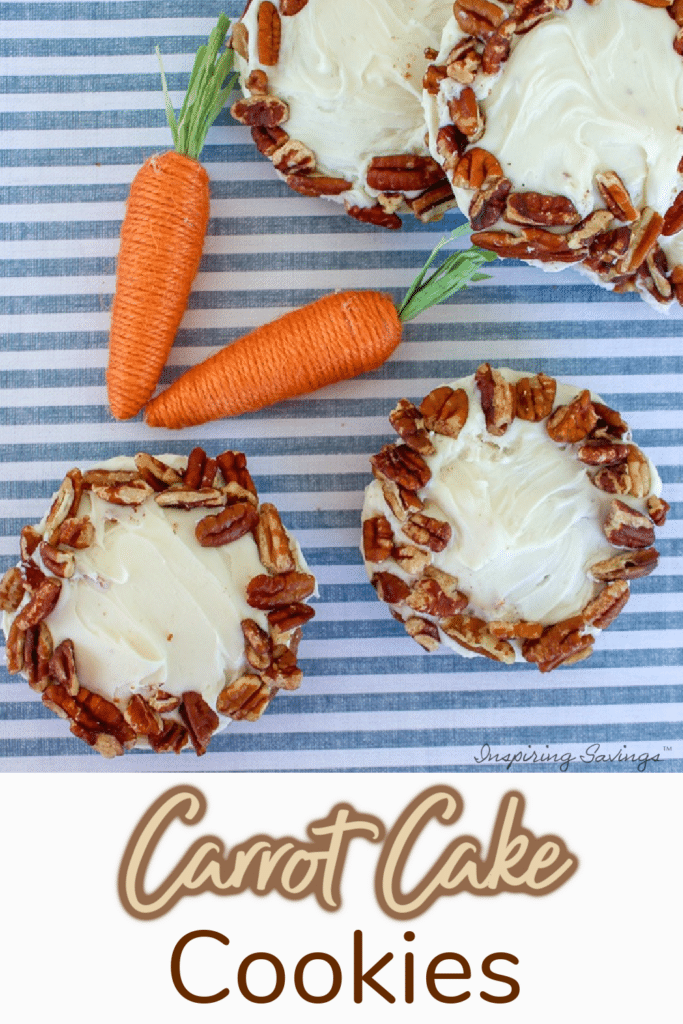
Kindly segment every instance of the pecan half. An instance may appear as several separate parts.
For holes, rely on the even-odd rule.
[[[508,664],[515,663],[515,649],[506,640],[497,638],[491,634],[485,621],[479,617],[461,614],[457,614],[441,621],[440,625],[445,633],[463,647],[493,660]]]
[[[413,213],[421,222],[426,223],[441,219],[446,211],[456,206],[457,202],[447,178],[444,178],[429,187],[414,198],[407,201]]]
[[[302,602],[313,593],[315,586],[315,578],[309,574],[292,571],[273,576],[261,575],[252,578],[247,587],[247,603],[251,606],[262,610],[266,610]]]
[[[620,271],[626,274],[639,268],[652,252],[657,244],[657,240],[661,232],[663,221],[662,216],[649,207],[645,207],[637,221],[633,224],[629,246],[626,253],[620,262],[619,267]]]
[[[145,481],[139,479],[128,482],[113,483],[106,485],[92,485],[91,490],[96,496],[109,503],[124,506],[137,506],[144,502],[154,491]]]
[[[160,507],[189,510],[199,508],[213,508],[225,506],[227,500],[226,493],[221,489],[213,487],[201,487],[194,489],[187,487],[183,482],[172,486],[156,494],[155,501]]]
[[[446,73],[448,77],[462,84],[468,85],[473,83],[480,69],[482,60],[481,56],[477,49],[475,39],[469,36],[457,42],[446,59]]]
[[[71,720],[71,731],[107,757],[123,754],[124,749],[132,746],[135,741],[135,733],[116,706],[102,697],[81,686],[76,695],[70,694],[65,687],[57,683],[49,683],[43,694],[43,703],[61,717]]]
[[[216,460],[225,480],[226,484],[236,483],[241,487],[249,491],[256,496],[257,490],[246,464],[246,457],[243,453],[230,450],[228,450],[216,456]]]
[[[610,210],[595,210],[577,224],[575,228],[565,236],[566,245],[571,249],[583,249],[594,241],[600,234],[605,232],[613,218]]]
[[[280,688],[291,690],[297,689],[301,684],[303,677],[303,673],[296,663],[296,656],[294,652],[282,644],[275,648],[273,662],[263,674],[263,679],[269,683],[271,689]]]
[[[416,575],[422,573],[425,568],[429,565],[431,558],[431,552],[408,544],[400,544],[393,547],[392,556],[395,561],[402,570],[410,575]]]
[[[316,168],[317,164],[316,157],[311,149],[298,140],[289,138],[269,156],[276,170],[285,175],[294,174],[298,175],[312,173]]]
[[[511,187],[511,181],[505,177],[492,177],[485,181],[472,198],[468,212],[471,225],[474,230],[481,230],[490,227],[498,221],[503,214]]]
[[[362,526],[362,540],[364,556],[367,561],[374,563],[380,563],[385,561],[391,556],[394,542],[392,527],[387,518],[381,514],[364,520]]]
[[[452,98],[448,103],[449,115],[455,127],[471,142],[477,141],[484,134],[485,121],[484,115],[477,101],[474,91],[470,86],[465,86],[458,96]]]
[[[264,95],[268,93],[269,80],[266,72],[259,68],[254,68],[249,74],[245,84],[245,91],[252,95]]]
[[[558,443],[575,443],[582,440],[588,436],[597,423],[597,415],[591,401],[590,391],[584,390],[568,405],[560,406],[552,413],[547,422],[547,430],[550,437]]]
[[[120,484],[131,483],[135,481],[139,481],[139,473],[135,470],[110,470],[102,468],[96,468],[87,471],[83,474],[82,481],[84,490],[89,490],[98,487],[109,487]]]
[[[399,192],[422,191],[442,178],[443,172],[438,163],[430,157],[411,154],[398,154],[372,158],[367,171],[366,179],[368,186],[381,192]]]
[[[504,215],[504,219],[513,224],[547,226],[573,226],[578,224],[581,218],[574,204],[569,198],[558,195],[547,195],[530,191],[512,193],[508,197]]]
[[[262,0],[259,6],[257,16],[257,42],[259,63],[266,66],[273,66],[278,64],[281,39],[281,26],[280,17],[276,7],[270,0]]]
[[[61,578],[68,579],[74,575],[75,569],[75,557],[72,551],[65,551],[48,543],[47,541],[41,542],[39,550],[41,559],[46,569],[53,575]]]
[[[505,17],[505,11],[497,5],[486,0],[455,0],[453,11],[457,24],[464,32],[482,39],[488,38]]]
[[[608,493],[619,494],[628,494],[640,498],[644,497],[649,493],[651,486],[651,474],[648,460],[636,445],[627,445],[628,453],[625,461],[602,469],[593,477],[593,482],[599,489]]]
[[[275,506],[269,503],[264,503],[260,506],[256,536],[260,558],[264,567],[274,573],[293,571],[296,567],[296,563],[289,539],[281,520],[280,516]]]
[[[613,499],[603,526],[606,537],[614,546],[632,548],[645,548],[651,546],[655,539],[654,527],[650,518],[618,499]]]
[[[244,61],[249,61],[249,35],[247,27],[241,21],[233,25],[229,43],[230,48],[240,55]]]
[[[310,605],[300,602],[278,608],[268,613],[268,621],[275,643],[279,642],[294,630],[297,629],[315,616],[315,610]]]
[[[398,403],[389,414],[389,420],[393,428],[410,448],[422,455],[433,455],[436,449],[429,438],[422,413],[413,403],[406,399],[400,399]]]
[[[236,541],[256,527],[259,519],[258,512],[250,502],[237,502],[228,506],[220,514],[206,516],[198,521],[195,528],[195,535],[201,546],[206,547],[218,547]]]
[[[653,548],[649,548],[623,552],[605,560],[593,564],[589,570],[590,577],[596,581],[607,582],[618,580],[630,580],[640,578],[650,574],[658,565],[659,553]]]
[[[556,380],[542,372],[532,377],[524,377],[517,380],[515,384],[516,396],[516,414],[521,420],[536,422],[546,418],[552,412],[556,393]]]
[[[371,206],[363,207],[356,205],[349,205],[348,202],[345,206],[347,214],[360,222],[369,223],[391,230],[396,230],[401,228],[402,224],[400,217],[394,212],[387,211],[380,203]]]
[[[472,243],[494,252],[502,258],[512,258],[545,262],[580,262],[586,254],[584,249],[570,249],[567,244],[565,235],[557,234],[544,229],[530,227],[517,234],[501,231],[488,231],[474,232],[471,237]]]
[[[670,510],[670,504],[662,498],[652,494],[647,500],[647,507],[650,517],[656,526],[660,526],[665,523],[667,514]]]
[[[34,526],[27,525],[22,528],[20,535],[20,553],[22,562],[28,562],[42,540],[42,535]]]
[[[88,516],[67,518],[60,526],[55,539],[55,543],[79,550],[85,549],[93,543],[95,536],[95,526]]]
[[[545,628],[540,638],[525,640],[522,645],[522,653],[526,660],[536,664],[542,673],[548,672],[564,664],[578,660],[592,650],[593,638],[591,634],[585,634],[581,632],[585,625],[584,617],[579,615]]]
[[[638,219],[638,212],[632,203],[630,195],[621,178],[613,171],[606,171],[596,173],[596,185],[605,204],[615,219],[629,223]]]
[[[437,649],[440,645],[440,639],[438,627],[435,623],[417,616],[413,616],[404,621],[405,628],[409,635],[426,650],[431,652]]]
[[[44,536],[49,542],[53,541],[62,523],[71,514],[75,496],[74,482],[68,474],[62,482],[56,494],[46,518],[44,529]]]
[[[523,620],[511,621],[499,620],[493,620],[488,623],[489,632],[498,639],[534,639],[541,636],[544,628],[542,624],[540,623]]]
[[[481,403],[488,432],[495,436],[502,436],[514,419],[516,408],[516,391],[515,386],[506,381],[500,371],[492,369],[488,363],[483,363],[478,368],[475,374],[475,381],[480,392]]]
[[[280,12],[283,16],[293,16],[300,12],[307,4],[309,0],[280,0],[279,8]]]
[[[23,577],[20,569],[15,566],[7,570],[0,582],[0,609],[6,612],[14,612],[19,606],[23,599],[25,591]]]
[[[9,674],[15,674],[24,670],[25,660],[25,653],[26,637],[28,631],[17,626],[16,619],[11,623],[6,640],[6,648],[7,668]]]
[[[661,233],[665,236],[669,236],[678,232],[683,226],[683,190],[677,194],[673,202],[669,207],[664,215]]]
[[[455,390],[447,385],[432,390],[424,399],[419,407],[423,417],[426,427],[438,434],[456,439],[459,435],[467,420],[469,409],[469,400],[466,392],[460,388]]]
[[[262,629],[255,620],[250,618],[241,621],[241,627],[245,642],[245,658],[252,668],[258,671],[263,671],[271,664],[273,652],[273,642],[269,634]]]
[[[164,727],[164,723],[159,713],[150,706],[141,695],[135,693],[124,710],[124,718],[137,735],[148,736],[162,734]]]
[[[252,674],[244,674],[224,688],[219,695],[217,701],[217,709],[219,713],[236,721],[245,720],[254,722],[259,719],[272,699],[272,694],[268,685],[257,676]]]
[[[606,439],[601,440],[590,440],[581,445],[577,452],[577,458],[586,465],[593,466],[611,466],[626,460],[629,453],[629,445]]]
[[[38,586],[29,600],[18,613],[13,624],[17,629],[24,630],[37,625],[49,615],[56,605],[61,591],[61,583],[55,578],[45,578]]]
[[[601,590],[596,597],[585,606],[581,613],[586,623],[601,629],[605,629],[616,619],[629,599],[630,593],[628,582],[622,580],[618,580],[610,583]]]
[[[373,574],[371,581],[372,586],[376,589],[379,599],[388,604],[398,604],[406,599],[410,593],[410,588],[406,582],[394,574],[389,572],[381,571]]]
[[[480,188],[484,181],[492,177],[503,177],[502,168],[496,157],[492,154],[480,147],[473,147],[468,149],[458,162],[453,173],[453,186],[474,189]]]
[[[291,174],[286,177],[286,182],[289,187],[300,194],[307,196],[316,197],[327,195],[338,195],[352,188],[352,183],[342,178],[308,174]]]
[[[413,513],[420,511],[424,508],[424,503],[415,492],[402,488],[393,481],[381,480],[381,485],[384,498],[393,513],[399,521],[403,522]]]
[[[438,619],[447,618],[464,610],[469,602],[467,596],[457,590],[457,580],[450,576],[452,583],[443,584],[436,574],[440,574],[440,570],[432,568],[431,575],[426,575],[414,584],[405,600],[407,605],[415,611]],[[448,574],[442,573],[444,577]]]
[[[53,655],[53,641],[49,628],[45,622],[41,622],[40,624],[25,631],[24,635],[23,666],[30,687],[38,692],[44,692],[52,679],[53,673],[52,659]]]
[[[177,471],[160,460],[144,452],[138,452],[134,457],[135,464],[142,479],[156,491],[161,491],[170,485],[182,483],[182,476]]]
[[[400,487],[410,491],[417,491],[427,483],[431,477],[431,471],[422,457],[404,444],[396,445],[384,445],[380,452],[370,458],[373,473],[377,479],[394,482]]]
[[[593,402],[593,407],[597,416],[597,423],[590,433],[590,437],[596,439],[620,439],[626,436],[629,430],[628,425],[617,411],[610,408],[602,403]]]
[[[287,121],[289,117],[289,107],[284,101],[273,95],[257,95],[237,100],[230,109],[231,116],[240,123],[253,127],[274,128],[279,126]]]
[[[428,516],[422,513],[415,513],[402,524],[401,529],[405,536],[414,543],[435,552],[443,551],[451,540],[452,528],[448,522]]]
[[[175,721],[165,722],[161,733],[157,734],[152,733],[148,735],[148,741],[152,749],[157,753],[172,753],[179,754],[183,748],[187,745],[189,737],[187,728]]]
[[[442,160],[442,165],[445,171],[455,171],[465,151],[468,140],[454,125],[445,125],[439,129],[436,140],[436,149]]]
[[[188,731],[190,740],[198,756],[202,756],[205,753],[211,737],[219,725],[219,719],[217,715],[201,696],[200,694],[194,691],[187,691],[182,694],[183,700],[179,709],[179,713]]]
[[[269,157],[285,143],[289,140],[289,135],[285,130],[278,126],[255,126],[251,126],[251,132],[252,138],[259,152],[265,156]]]
[[[510,55],[512,37],[517,29],[517,24],[514,19],[510,18],[502,22],[495,32],[486,40],[482,55],[482,70],[484,74],[491,75],[497,74]]]

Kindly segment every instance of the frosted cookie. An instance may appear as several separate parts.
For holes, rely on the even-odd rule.
[[[315,614],[305,602],[316,588],[296,542],[288,535],[273,504],[260,504],[243,454],[227,451],[213,459],[198,447],[188,458],[164,455],[159,459],[145,453],[112,460],[85,472],[69,470],[41,524],[21,530],[21,564],[8,570],[0,584],[9,672],[23,674],[48,708],[69,721],[72,733],[109,758],[137,745],[175,754],[190,743],[201,756],[215,733],[232,720],[257,720],[279,688],[296,689],[302,680],[295,658],[302,625]]]
[[[679,0],[667,7],[628,0],[573,0],[519,0],[514,5],[486,0],[456,0],[437,58],[425,75],[425,103],[432,152],[444,167],[461,208],[474,227],[473,242],[504,257],[520,258],[551,271],[574,265],[604,287],[619,292],[638,290],[644,298],[663,305],[683,296],[683,70],[683,3]]]
[[[370,459],[375,480],[367,487],[363,511],[363,553],[368,574],[379,596],[419,644],[430,652],[443,644],[465,656],[483,655],[499,662],[530,661],[543,672],[589,657],[597,634],[614,620],[629,599],[629,581],[651,573],[658,563],[654,527],[663,523],[669,506],[659,496],[662,484],[654,466],[635,444],[621,416],[588,391],[561,384],[542,373],[534,376],[482,364],[475,374],[432,391],[418,407],[402,399],[389,418],[401,438]]]
[[[323,196],[344,204],[348,213],[356,219],[389,228],[401,227],[400,213],[411,211],[423,221],[435,220],[456,203],[440,165],[428,154],[422,105],[422,79],[429,57],[435,56],[444,23],[452,7],[448,0],[283,0],[251,0],[240,21],[234,26],[231,45],[238,55],[244,97],[231,107],[234,118],[251,127],[254,142],[292,189],[305,196]]]

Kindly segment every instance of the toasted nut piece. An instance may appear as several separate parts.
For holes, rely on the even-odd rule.
[[[90,489],[96,496],[109,503],[124,506],[136,506],[145,501],[154,491],[145,481],[139,479],[128,482],[114,483],[100,486],[93,484]]]
[[[252,138],[259,152],[268,157],[269,157],[290,138],[285,130],[278,126],[251,126],[251,132]]]
[[[581,462],[591,466],[610,466],[625,461],[629,453],[630,445],[605,439],[603,440],[587,441],[578,448],[577,457]]]
[[[379,453],[370,458],[373,473],[377,479],[395,482],[398,486],[410,491],[417,491],[427,483],[431,477],[431,471],[422,457],[404,444],[398,445],[384,445]]]
[[[190,739],[198,756],[202,756],[206,751],[209,742],[219,723],[219,717],[204,700],[199,693],[192,691],[187,691],[182,694],[183,701],[179,709],[179,713],[188,731]]]
[[[39,585],[28,602],[18,613],[13,624],[17,629],[24,630],[37,625],[47,617],[57,604],[61,590],[61,583],[55,578],[45,578]]]
[[[167,714],[177,709],[180,705],[181,701],[180,697],[169,693],[160,689],[152,691],[147,697],[147,702],[153,710],[157,711],[161,714]]]
[[[645,497],[651,489],[651,475],[648,460],[636,445],[630,444],[628,448],[628,453],[625,461],[613,466],[609,466],[602,469],[593,477],[593,482],[599,489],[608,493],[627,494],[640,498]]]
[[[572,402],[564,406],[560,406],[552,413],[547,422],[547,430],[550,437],[558,443],[575,443],[586,438],[597,424],[598,418],[592,403],[589,390],[583,390]]]
[[[62,482],[53,501],[45,522],[44,536],[49,543],[53,541],[62,523],[71,513],[75,495],[74,485],[71,477],[67,475]]]
[[[453,176],[453,186],[458,187],[476,189],[482,186],[485,180],[490,178],[503,177],[502,167],[495,156],[480,147],[473,147],[467,150],[457,164]]]
[[[415,611],[439,619],[446,618],[464,610],[468,603],[468,597],[456,590],[449,594],[442,587],[438,579],[425,576],[414,584],[409,594],[406,598],[406,604]]]
[[[514,638],[525,639],[535,639],[541,636],[545,627],[540,623],[521,620],[515,621],[493,620],[488,623],[489,632],[498,639],[510,639]]]
[[[617,617],[629,599],[630,591],[628,583],[622,579],[610,583],[601,590],[595,598],[584,607],[582,615],[586,623],[601,629],[607,628]]]
[[[425,71],[423,78],[423,89],[430,95],[438,95],[441,83],[447,76],[447,71],[445,66],[439,66],[435,64],[430,64]]]
[[[618,412],[601,403],[593,402],[593,407],[597,416],[597,423],[590,433],[590,437],[596,439],[620,439],[628,435],[629,430],[628,425],[622,418]]]
[[[368,186],[381,192],[402,192],[421,191],[443,178],[443,170],[432,157],[413,154],[396,154],[372,158],[367,171],[366,179]]]
[[[41,559],[46,569],[53,575],[58,577],[67,579],[73,577],[75,570],[75,557],[73,551],[65,551],[60,549],[45,541],[40,544],[39,550]]]
[[[629,223],[635,221],[638,217],[638,212],[632,202],[628,191],[621,178],[613,171],[596,173],[596,185],[607,207],[615,219]]]
[[[632,228],[628,250],[620,262],[619,268],[622,273],[627,274],[638,269],[653,251],[655,247],[662,228],[663,218],[656,211],[646,206]]]
[[[410,593],[410,587],[399,577],[389,572],[378,572],[373,574],[371,581],[372,585],[376,590],[379,598],[386,603],[391,604],[397,604],[405,600]]]
[[[79,550],[85,549],[93,543],[95,536],[95,526],[88,516],[72,517],[64,521],[57,532],[55,543]]]
[[[308,604],[299,602],[278,608],[268,613],[268,622],[273,635],[274,641],[278,642],[281,638],[286,636],[315,616],[315,610]]]
[[[225,492],[221,489],[213,487],[200,487],[196,489],[189,488],[183,483],[178,483],[155,495],[155,502],[162,508],[190,509],[201,508],[213,508],[225,506],[227,500]]]
[[[566,243],[570,249],[583,249],[595,240],[598,235],[607,229],[613,218],[611,211],[607,210],[595,210],[577,224],[575,228],[565,236]]]
[[[142,479],[156,491],[161,491],[170,485],[182,483],[182,475],[162,461],[144,452],[138,452],[134,457],[135,464]]]
[[[391,557],[394,543],[393,530],[386,516],[380,515],[365,519],[362,526],[363,546],[364,557],[368,562],[381,563]]]
[[[392,557],[403,571],[410,575],[419,575],[429,565],[432,556],[430,551],[406,544],[400,544],[393,547]]]
[[[261,0],[258,10],[257,19],[257,42],[259,63],[266,66],[273,66],[278,64],[281,39],[281,26],[280,17],[276,7],[270,0]]]
[[[485,117],[478,103],[473,89],[469,86],[465,86],[459,95],[450,100],[448,106],[450,117],[455,127],[471,142],[475,142],[483,135],[485,126]]]
[[[14,612],[20,605],[24,597],[25,590],[23,577],[19,568],[17,566],[9,568],[0,581],[0,609],[6,612]]]
[[[300,12],[305,7],[309,0],[280,0],[280,13],[284,16],[293,16]]]
[[[53,671],[52,667],[53,647],[52,635],[47,624],[43,621],[36,626],[26,630],[24,635],[23,668],[27,675],[29,686],[38,692],[44,692],[52,679]]]
[[[669,236],[678,232],[683,226],[683,190],[677,194],[675,199],[665,213],[662,228],[662,235]]]
[[[389,415],[389,421],[394,429],[408,446],[422,455],[433,455],[436,449],[429,438],[425,425],[425,421],[420,409],[407,399],[401,399]]]
[[[315,172],[317,164],[316,157],[311,149],[298,140],[289,138],[269,156],[274,166],[280,173],[285,175],[294,174],[299,175]]]
[[[135,734],[115,705],[82,686],[76,695],[70,694],[65,687],[57,683],[49,683],[43,694],[43,703],[61,717],[71,720],[73,731],[107,756],[111,756],[112,747],[117,754],[123,753],[123,749],[132,746],[135,741]],[[97,742],[103,734],[111,737],[112,741]]]
[[[17,626],[16,619],[11,623],[7,636],[6,643],[6,649],[7,667],[9,674],[15,674],[22,671],[25,665],[25,650],[27,630]]]
[[[387,211],[379,202],[375,205],[371,206],[363,207],[356,205],[349,205],[347,201],[345,205],[347,214],[353,218],[364,223],[368,223],[391,230],[396,230],[401,228],[402,224],[400,217],[394,212]]]
[[[164,723],[159,713],[139,694],[135,694],[131,698],[124,711],[124,718],[133,729],[137,735],[150,736],[160,736],[164,730]]]
[[[469,400],[466,392],[462,388],[455,390],[448,386],[441,386],[433,390],[425,397],[420,406],[426,427],[438,434],[456,439],[459,435],[467,419],[469,410]]]
[[[393,481],[381,480],[383,496],[389,507],[398,520],[402,522],[406,520],[408,516],[423,509],[424,504],[417,494],[400,486]]]
[[[440,637],[438,628],[436,624],[428,620],[415,616],[413,616],[404,621],[405,628],[409,635],[426,650],[431,652],[437,649],[440,645]]]
[[[452,533],[452,528],[448,522],[428,516],[422,513],[414,513],[400,528],[408,539],[419,546],[428,548],[434,552],[444,551],[450,541]]]
[[[250,127],[269,128],[275,128],[286,122],[289,117],[289,107],[284,101],[272,95],[258,95],[237,100],[231,107],[231,114],[235,120]]]
[[[95,487],[108,487],[119,484],[137,482],[140,478],[137,470],[109,470],[102,468],[96,468],[86,471],[83,475],[82,480],[84,489],[89,490]]]
[[[483,655],[493,660],[509,664],[513,664],[516,658],[514,648],[505,640],[498,639],[490,633],[486,622],[482,619],[475,616],[457,614],[442,621],[440,625],[444,632],[462,646],[467,649]]]
[[[268,93],[268,87],[269,83],[267,73],[259,68],[255,68],[250,73],[245,84],[245,91],[252,95],[264,95]]]
[[[537,422],[549,416],[553,408],[556,392],[556,380],[543,373],[539,373],[533,377],[525,377],[518,379],[515,385],[516,395],[516,416],[523,420]]]
[[[269,666],[272,660],[273,648],[273,643],[269,634],[262,629],[255,620],[250,618],[241,621],[241,627],[245,642],[245,656],[251,667],[258,671],[263,671]]]
[[[500,371],[492,369],[488,363],[483,363],[478,368],[475,374],[475,381],[480,392],[482,409],[485,417],[487,431],[495,436],[503,436],[516,415],[516,391],[515,386],[506,381]]]
[[[611,558],[593,564],[589,570],[589,574],[593,580],[608,582],[616,580],[630,580],[643,577],[650,574],[658,565],[659,553],[653,548],[623,552]]]
[[[447,178],[445,177],[430,186],[413,199],[407,199],[408,204],[417,218],[423,223],[427,223],[441,219],[445,212],[457,206],[457,202]]]
[[[487,38],[501,22],[505,16],[505,11],[496,4],[485,0],[455,0],[453,10],[456,21],[462,31],[482,39]]]
[[[259,575],[251,579],[247,587],[247,603],[252,607],[268,611],[275,608],[302,602],[313,593],[315,586],[315,578],[310,574],[295,572],[288,572],[273,576]]]
[[[579,615],[545,628],[541,637],[524,641],[522,645],[522,651],[526,660],[537,664],[540,671],[545,673],[571,661],[580,660],[581,655],[592,648],[593,638],[591,634],[585,634],[581,632],[585,625],[584,617]]]
[[[490,75],[497,74],[510,55],[511,41],[516,29],[517,24],[514,18],[509,18],[502,22],[497,29],[486,41],[482,55],[482,70],[484,74]]]
[[[519,192],[510,194],[507,200],[504,217],[510,223],[524,225],[555,226],[573,226],[578,224],[581,218],[573,202],[566,197],[557,195],[546,195],[534,192]]]
[[[465,152],[468,142],[467,138],[453,125],[445,125],[439,129],[436,140],[436,149],[442,160],[442,165],[445,171],[454,172]]]
[[[164,722],[163,731],[159,734],[149,734],[148,741],[153,750],[157,753],[171,753],[179,754],[183,748],[187,745],[189,738],[187,729],[182,725],[175,721]]]
[[[481,230],[493,226],[503,214],[511,187],[511,181],[505,177],[493,177],[486,180],[473,196],[469,207],[468,214],[473,230]]]
[[[22,528],[20,535],[20,553],[22,562],[28,562],[42,540],[43,536],[36,528],[30,525],[27,525]]]
[[[351,189],[352,183],[342,178],[310,174],[289,174],[286,179],[287,185],[295,191],[302,195],[316,197],[327,195],[339,195]]]
[[[651,519],[658,527],[665,523],[667,514],[670,510],[670,504],[663,499],[652,494],[647,500],[647,508]]]
[[[261,561],[264,567],[274,573],[293,571],[296,567],[296,563],[289,539],[281,520],[279,513],[274,505],[267,503],[260,505],[256,537]]]
[[[217,463],[223,475],[226,484],[235,483],[246,490],[250,491],[255,497],[257,493],[256,487],[246,465],[246,457],[243,453],[227,450],[216,457]]]
[[[649,517],[631,507],[618,499],[613,499],[603,526],[606,537],[614,546],[632,548],[646,548],[652,545],[655,539],[654,527]]]
[[[240,55],[244,61],[249,61],[249,35],[247,27],[241,21],[233,25],[229,44],[230,48]]]
[[[265,710],[273,696],[267,683],[263,682],[258,676],[251,674],[244,674],[223,689],[217,698],[217,708],[219,713],[235,720],[257,721]]]
[[[238,502],[228,506],[220,514],[206,516],[198,521],[195,528],[195,535],[202,547],[218,547],[236,541],[256,527],[258,522],[258,513],[253,505],[248,502]]]
[[[457,42],[446,59],[446,72],[448,77],[462,84],[468,85],[474,82],[475,78],[481,67],[482,59],[477,49],[475,40],[472,36],[468,36]]]

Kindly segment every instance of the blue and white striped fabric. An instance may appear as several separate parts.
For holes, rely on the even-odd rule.
[[[0,669],[0,768],[13,771],[434,770],[579,770],[680,771],[683,766],[683,577],[682,518],[683,313],[678,307],[666,317],[633,296],[615,297],[568,270],[555,276],[508,261],[491,265],[491,277],[410,325],[395,356],[379,371],[269,410],[178,434],[148,429],[141,421],[114,423],[108,411],[103,383],[118,234],[129,183],[144,157],[169,146],[154,46],[160,46],[175,104],[181,99],[195,52],[219,14],[214,0],[43,3],[4,2],[0,7],[0,388],[0,552],[3,570],[16,561],[20,526],[40,518],[50,495],[68,468],[119,453],[189,451],[194,445],[245,450],[262,499],[274,501],[300,540],[320,584],[320,599],[300,651],[306,678],[300,692],[281,695],[258,724],[237,723],[216,739],[206,757],[134,754],[108,762],[91,753],[22,681]],[[443,652],[427,656],[392,619],[366,580],[358,550],[360,510],[370,455],[391,437],[386,416],[399,397],[419,398],[438,383],[471,372],[482,361],[546,372],[597,391],[622,412],[660,469],[672,513],[658,537],[662,559],[656,574],[634,584],[630,602],[589,661],[543,677],[531,666],[504,667]],[[247,128],[233,124],[227,111],[210,132],[203,159],[212,180],[212,217],[201,270],[164,380],[247,330],[334,289],[374,287],[400,296],[434,244],[459,218],[428,226],[409,222],[401,233],[387,233],[351,221],[335,205],[290,194],[254,149]],[[229,2],[225,12],[238,15],[242,4]]]

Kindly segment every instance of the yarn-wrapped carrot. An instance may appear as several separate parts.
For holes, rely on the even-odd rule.
[[[477,273],[483,263],[496,258],[494,254],[474,247],[448,257],[429,277],[428,270],[442,246],[468,228],[464,225],[438,244],[397,310],[390,296],[374,291],[334,293],[289,313],[239,339],[192,368],[150,402],[145,411],[145,420],[152,426],[178,429],[262,408],[288,398],[295,397],[378,368],[400,343],[403,324],[471,282],[489,276]]]
[[[161,72],[167,117],[175,149],[148,158],[132,182],[122,229],[110,334],[107,380],[109,403],[116,419],[126,419],[136,415],[155,390],[189,299],[191,286],[198,269],[209,218],[209,177],[198,160],[208,130],[220,112],[233,86],[231,50],[217,57],[231,23],[223,13],[205,45],[198,50],[185,99],[177,120],[171,103],[162,67]]]

